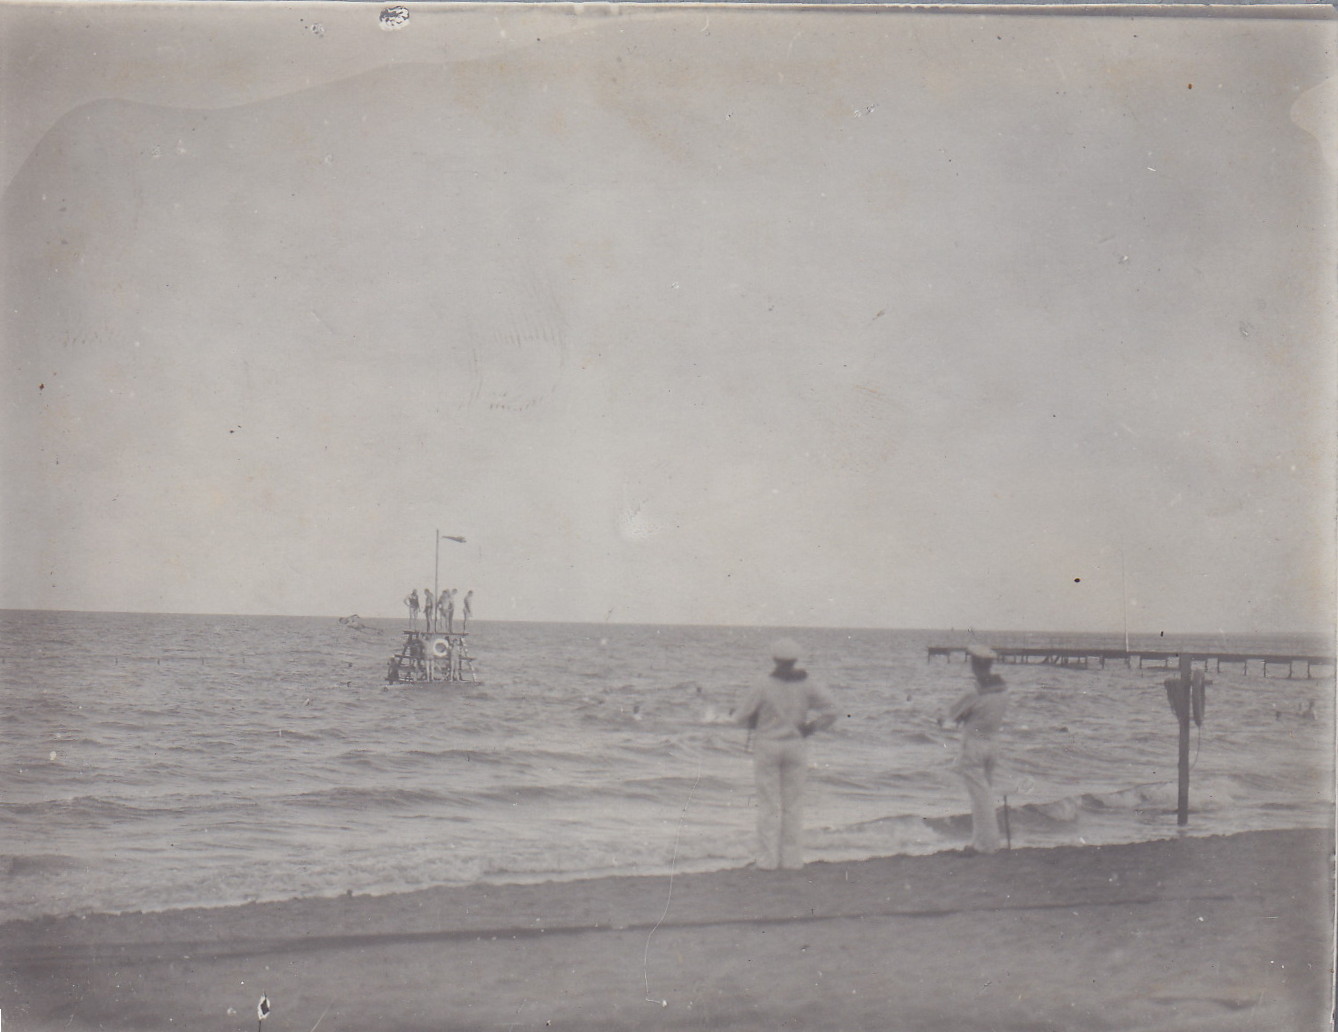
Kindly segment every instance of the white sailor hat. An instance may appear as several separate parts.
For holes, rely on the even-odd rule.
[[[774,661],[784,661],[797,662],[800,657],[800,647],[792,638],[780,638],[771,645],[771,655]]]
[[[997,658],[997,654],[994,650],[987,646],[976,643],[973,643],[967,646],[966,651],[971,658],[980,660],[991,661]]]

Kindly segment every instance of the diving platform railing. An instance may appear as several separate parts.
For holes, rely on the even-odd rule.
[[[997,662],[1008,664],[1042,664],[1080,669],[1105,668],[1107,660],[1122,661],[1131,669],[1137,660],[1137,667],[1172,668],[1177,666],[1182,655],[1187,655],[1192,663],[1220,671],[1223,664],[1240,665],[1247,674],[1251,663],[1255,663],[1265,677],[1270,676],[1270,670],[1286,666],[1288,679],[1297,676],[1298,665],[1304,664],[1306,679],[1314,679],[1316,667],[1333,672],[1335,668],[1335,656],[1297,654],[1240,652],[1138,650],[1037,646],[1019,647],[990,644],[997,657]],[[964,662],[967,657],[966,647],[961,645],[930,645],[926,659],[932,661],[937,655],[949,660],[960,654]]]
[[[479,683],[467,643],[468,631],[424,630],[411,629],[403,632],[404,641],[399,652],[389,658],[386,676],[386,684],[422,682],[472,684]]]

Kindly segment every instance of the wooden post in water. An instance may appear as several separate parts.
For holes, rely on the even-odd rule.
[[[1188,822],[1190,759],[1189,755],[1191,707],[1190,693],[1192,660],[1190,656],[1182,653],[1179,658],[1179,668],[1180,676],[1178,688],[1180,703],[1176,708],[1179,726],[1178,793],[1177,826],[1184,827]]]

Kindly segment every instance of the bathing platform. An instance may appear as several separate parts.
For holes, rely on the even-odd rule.
[[[1014,647],[991,644],[998,662],[1008,664],[1039,664],[1080,669],[1104,668],[1108,660],[1122,662],[1127,666],[1162,668],[1178,668],[1182,652],[1174,651],[1057,647]],[[1238,665],[1248,674],[1251,663],[1265,676],[1279,676],[1284,667],[1288,679],[1301,675],[1312,680],[1317,672],[1331,677],[1335,668],[1335,656],[1196,651],[1187,654],[1193,665],[1220,670],[1223,664]],[[928,661],[940,656],[949,661],[959,656],[964,662],[967,657],[966,646],[930,645],[928,649]]]

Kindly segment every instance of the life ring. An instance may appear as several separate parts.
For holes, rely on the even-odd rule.
[[[432,652],[435,658],[446,658],[450,653],[450,644],[448,640],[444,638],[438,638],[434,640],[432,647]]]

